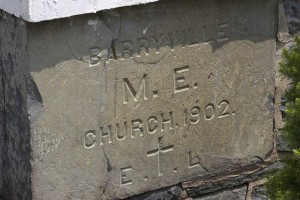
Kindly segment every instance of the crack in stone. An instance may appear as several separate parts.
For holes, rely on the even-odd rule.
[[[99,13],[98,16],[102,21],[106,27],[110,30],[111,34],[111,39],[110,50],[109,48],[106,60],[108,60],[110,55],[112,54],[113,58],[116,60],[118,59],[117,56],[115,47],[116,43],[117,40],[120,34],[121,30],[121,25],[122,21],[121,17],[117,14],[118,15],[114,15],[104,12],[103,13]],[[118,30],[116,31],[111,27],[105,18],[105,16],[109,17],[110,16],[115,16],[119,18],[119,23]],[[115,37],[115,33],[117,33],[116,35]]]
[[[107,155],[106,154],[104,148],[105,147],[102,147],[103,151],[106,161],[107,165],[107,168],[108,174],[111,170],[112,172],[112,167]]]

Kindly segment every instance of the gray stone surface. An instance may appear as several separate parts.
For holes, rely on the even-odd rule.
[[[291,38],[289,34],[289,31],[287,19],[286,12],[284,6],[284,0],[279,0],[278,3],[278,17],[277,34],[277,38],[279,42],[288,42],[292,39]]]
[[[26,80],[28,68],[28,58],[26,55],[26,46],[27,42],[26,25],[23,21],[12,16],[0,10],[0,100],[0,154],[1,158],[0,165],[0,175],[1,185],[0,198],[16,200],[14,199],[31,199],[31,180],[30,157],[30,131],[29,122],[27,114],[26,95]]]
[[[204,196],[193,198],[196,200],[245,200],[246,196],[247,188],[247,186],[245,186],[231,190],[227,190],[216,193],[211,194]]]
[[[253,181],[259,180],[266,177],[267,173],[271,170],[276,170],[281,168],[282,166],[280,162],[276,162],[266,168],[265,168],[254,173],[249,174],[245,174],[241,173],[239,176],[231,177],[226,178],[218,181],[204,182],[201,186],[197,187],[193,187],[187,188],[186,189],[188,196],[193,197],[210,193],[216,192],[223,189],[233,189],[240,186],[241,185],[246,184]]]
[[[4,86],[2,74],[3,74],[3,67],[1,63],[0,65],[0,86],[0,192],[1,190],[0,195],[2,192],[2,183],[3,185],[2,176],[3,156],[3,152],[4,142],[3,144],[4,138],[5,124],[5,117],[4,102],[5,104],[4,97]],[[0,49],[2,46],[1,37],[0,40]],[[2,56],[0,58],[2,61]],[[3,54],[0,54],[1,55]]]
[[[265,160],[273,146],[273,138],[272,125],[273,111],[271,107],[274,86],[273,69],[275,50],[275,8],[273,0],[213,1],[209,0],[195,1],[166,1],[140,6],[119,9],[108,12],[28,25],[28,46],[31,81],[28,97],[31,126],[33,199],[119,199],[179,183],[195,176],[202,176],[235,169],[255,162],[257,156]]]
[[[276,147],[277,151],[285,151],[290,152],[293,150],[289,147],[288,143],[285,138],[282,132],[283,131],[279,131],[277,132],[276,143]]]
[[[296,0],[286,0],[284,3],[285,14],[286,14],[288,25],[289,31],[292,35],[293,34],[297,33],[300,29],[300,2]]]
[[[262,185],[254,187],[252,193],[252,197],[251,195],[252,200],[268,200],[267,192],[265,187]]]
[[[178,186],[173,186],[171,187],[165,188],[149,192],[145,193],[141,195],[139,195],[132,197],[127,198],[126,200],[163,200],[175,200],[182,199],[180,196],[181,191],[182,193],[182,189]]]

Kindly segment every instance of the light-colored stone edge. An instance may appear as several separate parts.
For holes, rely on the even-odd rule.
[[[68,17],[81,14],[94,13],[103,10],[111,9],[120,7],[129,6],[148,3],[157,1],[159,0],[0,0],[0,9],[23,19],[29,22],[38,22],[42,21],[55,19]]]

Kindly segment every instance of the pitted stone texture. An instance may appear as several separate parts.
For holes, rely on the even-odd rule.
[[[29,25],[29,36],[30,72],[41,99],[30,106],[43,104],[40,111],[29,108],[35,117],[31,122],[33,173],[34,199],[120,199],[176,184],[189,179],[236,169],[259,161],[258,157],[265,160],[273,146],[272,122],[273,70],[275,49],[274,0],[264,0],[176,1],[169,0],[146,5],[119,9],[109,12]]]
[[[289,146],[287,141],[281,131],[279,131],[277,132],[276,143],[276,147],[277,151],[282,151],[291,152],[292,150]]]
[[[287,20],[288,24],[288,28],[290,33],[293,34],[297,33],[300,29],[300,13],[299,15],[300,7],[300,2],[296,0],[288,0],[284,2],[284,7]]]
[[[284,6],[284,0],[279,0],[278,7],[278,17],[277,34],[277,38],[279,42],[288,42],[292,40],[292,39],[289,34],[289,30],[288,25],[286,13]]]
[[[173,187],[165,188],[158,190],[150,192],[144,193],[146,194],[138,195],[133,197],[129,197],[128,199],[125,200],[160,200],[158,199],[167,200],[176,200],[181,199],[180,194],[182,191],[182,189],[178,186],[171,186]]]
[[[28,58],[26,53],[27,35],[27,27],[23,20],[18,19],[0,10],[0,85],[0,124],[0,144],[1,168],[0,176],[2,181],[1,190],[0,192],[4,199],[31,199],[31,179],[30,156],[30,137],[29,122],[27,114],[26,95],[26,81],[28,66]]]
[[[268,200],[267,192],[265,187],[262,185],[258,186],[257,186],[253,188],[252,193],[252,197],[251,195],[252,200]]]
[[[4,147],[4,143],[3,143],[5,135],[6,122],[5,117],[5,100],[3,76],[3,67],[1,63],[0,68],[0,106],[0,192],[1,190],[0,195],[2,192],[3,177],[2,174],[3,158],[3,154],[2,152]],[[2,45],[2,38],[0,38],[0,48]],[[1,55],[1,59],[2,61],[2,57]]]
[[[247,190],[247,186],[245,186],[243,187],[231,190],[226,190],[221,192],[210,194],[202,197],[198,197],[194,199],[197,200],[245,200]]]
[[[211,181],[208,181],[208,178],[205,178],[202,184],[195,186],[191,185],[189,186],[185,183],[183,183],[183,187],[186,189],[188,196],[193,197],[204,195],[208,193],[213,193],[218,191],[224,189],[230,190],[253,181],[259,180],[266,177],[267,173],[271,170],[277,170],[281,168],[283,166],[280,162],[276,162],[271,165],[263,169],[259,170],[260,169],[254,170],[256,171],[252,173],[240,172],[240,175],[236,175],[223,178],[221,178],[215,177],[217,178]]]

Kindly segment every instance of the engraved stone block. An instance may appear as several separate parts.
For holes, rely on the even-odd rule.
[[[33,199],[120,199],[176,184],[190,179],[237,169],[257,162],[268,157],[273,147],[273,114],[272,101],[274,81],[273,72],[275,49],[275,0],[209,0],[193,1],[167,0],[149,4],[122,8],[58,20],[27,24],[27,49],[29,61],[28,96],[28,107],[31,135],[32,185]]]

